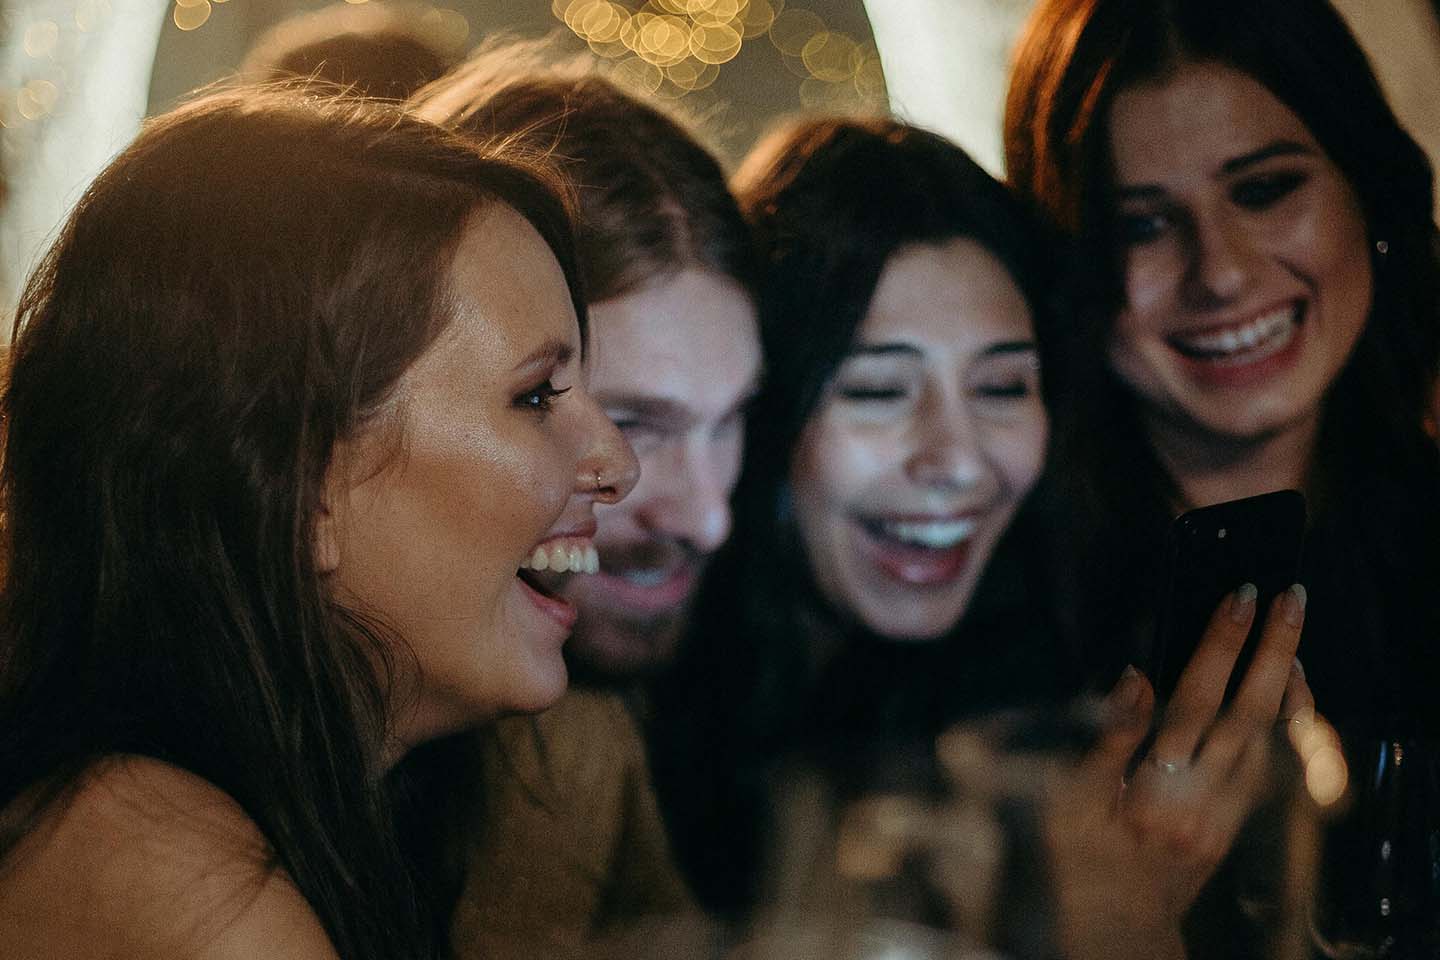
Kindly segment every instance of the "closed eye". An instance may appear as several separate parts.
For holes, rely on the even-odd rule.
[[[1306,182],[1309,178],[1301,172],[1286,171],[1262,175],[1245,179],[1234,185],[1231,190],[1231,199],[1238,205],[1249,210],[1260,211],[1267,209],[1291,194]]]
[[[981,397],[1004,400],[1013,399],[1024,399],[1030,397],[1034,391],[1034,387],[1028,380],[1017,380],[1009,382],[988,384],[981,384],[976,389],[976,393]]]
[[[898,401],[904,399],[907,395],[903,388],[883,387],[856,387],[839,387],[836,391],[836,396],[846,401],[864,403],[878,403]]]

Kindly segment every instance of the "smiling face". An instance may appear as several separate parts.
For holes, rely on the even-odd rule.
[[[798,525],[816,583],[835,608],[887,638],[926,640],[942,635],[960,620],[993,548],[1042,468],[1048,423],[1039,392],[1037,357],[1029,308],[1001,262],[973,240],[957,239],[942,244],[904,247],[888,260],[852,351],[837,370],[803,432],[791,465],[791,483]]]
[[[624,502],[597,510],[600,575],[575,579],[559,588],[580,610],[570,656],[601,674],[619,676],[654,670],[670,660],[705,560],[726,540],[732,524],[729,499],[739,472],[744,437],[742,409],[756,387],[761,360],[752,299],[737,282],[715,271],[691,266],[630,293],[592,305],[590,381],[594,397],[631,443],[641,464],[641,479]]]
[[[448,277],[453,319],[439,338],[402,376],[380,421],[335,451],[329,508],[317,532],[317,557],[339,599],[396,631],[414,652],[418,676],[403,651],[396,657],[404,689],[419,694],[392,705],[399,739],[406,745],[504,713],[543,709],[560,696],[567,681],[561,650],[575,616],[571,605],[538,592],[516,573],[543,546],[546,555],[584,556],[594,531],[593,504],[614,502],[632,487],[637,466],[627,445],[587,392],[580,366],[580,332],[559,265],[537,232],[510,208],[493,204],[471,220],[460,240]]]
[[[1161,81],[1130,87],[1117,96],[1108,121],[1116,187],[1115,234],[1121,247],[1126,305],[1115,323],[1110,348],[1111,367],[1136,392],[1151,422],[1223,440],[1250,442],[1296,429],[1314,430],[1325,394],[1348,359],[1366,323],[1372,300],[1372,273],[1366,226],[1355,192],[1301,120],[1251,76],[1214,62],[1183,63]]]

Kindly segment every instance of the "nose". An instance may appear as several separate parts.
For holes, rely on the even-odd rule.
[[[1235,301],[1244,290],[1251,276],[1255,252],[1242,224],[1235,218],[1222,213],[1196,218],[1192,225],[1190,242],[1191,248],[1187,287],[1191,301],[1200,306],[1222,305]]]
[[[612,421],[596,407],[587,422],[588,431],[585,449],[577,464],[575,488],[577,494],[591,496],[594,502],[608,504],[619,502],[633,489],[639,477],[639,464],[633,449]]]
[[[954,397],[944,401],[924,405],[913,433],[913,442],[905,463],[905,472],[910,481],[921,487],[949,491],[968,491],[982,486],[993,473],[982,449],[979,430],[962,398]]]
[[[729,500],[738,468],[738,459],[710,450],[702,440],[686,444],[676,444],[670,456],[646,468],[654,471],[655,489],[636,510],[637,521],[645,528],[666,538],[685,541],[701,553],[709,553],[719,548],[729,536],[732,518]]]

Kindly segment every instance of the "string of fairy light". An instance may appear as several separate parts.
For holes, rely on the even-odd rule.
[[[552,13],[598,55],[613,62],[620,77],[660,97],[677,98],[706,89],[717,80],[722,67],[737,58],[746,42],[766,36],[799,81],[801,101],[810,106],[853,101],[868,103],[883,101],[885,86],[880,60],[873,43],[862,43],[844,32],[829,29],[819,13],[778,0],[645,0],[639,5],[611,0],[552,0]]]

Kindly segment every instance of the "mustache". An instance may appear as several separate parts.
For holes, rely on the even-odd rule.
[[[623,544],[600,545],[600,568],[602,572],[615,573],[638,569],[674,569],[681,566],[699,566],[706,556],[687,542],[675,540],[650,540]]]

